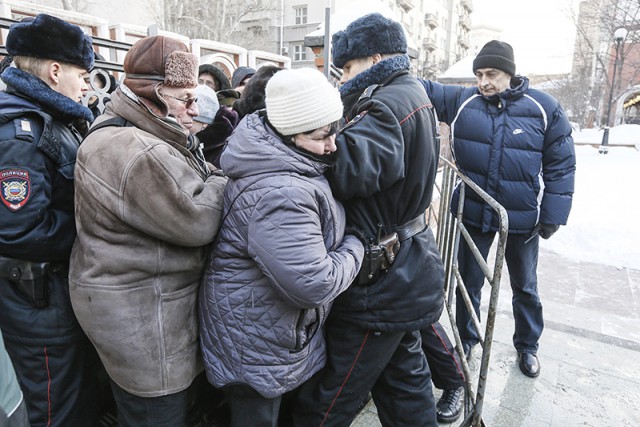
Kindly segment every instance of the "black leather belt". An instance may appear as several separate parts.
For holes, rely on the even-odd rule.
[[[396,232],[400,241],[404,241],[410,238],[419,233],[425,229],[427,225],[426,223],[425,214],[422,214],[417,217],[401,225],[397,228]]]

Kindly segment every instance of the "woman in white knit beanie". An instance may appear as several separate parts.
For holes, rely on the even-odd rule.
[[[206,270],[200,297],[201,342],[208,381],[224,391],[231,409],[232,426],[276,426],[282,401],[323,366],[326,360],[323,325],[333,300],[348,287],[359,271],[365,249],[356,237],[345,234],[345,213],[341,204],[334,199],[324,174],[336,149],[335,134],[343,109],[339,93],[318,70],[311,69],[281,70],[271,78],[266,87],[266,109],[250,114],[243,118],[229,139],[221,158],[221,167],[230,179],[225,190],[224,218]]]

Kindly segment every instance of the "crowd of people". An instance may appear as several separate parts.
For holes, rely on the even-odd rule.
[[[184,426],[196,405],[226,409],[230,426],[349,426],[371,397],[383,426],[433,426],[460,418],[465,384],[460,359],[439,320],[443,309],[444,267],[425,213],[431,203],[439,157],[438,120],[450,125],[457,167],[507,209],[510,227],[506,255],[514,295],[515,343],[520,370],[530,378],[539,375],[538,344],[544,325],[536,278],[538,237],[548,238],[569,219],[576,162],[569,123],[556,99],[528,87],[528,79],[516,74],[513,50],[507,43],[492,40],[481,49],[473,64],[478,87],[446,86],[411,75],[405,32],[400,23],[376,13],[359,18],[332,36],[332,61],[343,72],[338,89],[314,68],[238,67],[230,78],[214,64],[201,64],[183,42],[164,36],[148,36],[136,42],[126,54],[121,84],[107,74],[88,79],[97,58],[91,39],[80,27],[44,13],[12,25],[6,38],[7,66],[0,76],[7,88],[0,92],[0,308],[0,426],[97,426],[101,412],[99,392],[102,383],[115,405],[119,426]],[[485,259],[497,230],[497,218],[481,200],[471,195],[464,206],[463,221]],[[478,319],[484,277],[467,242],[460,245],[459,268]],[[480,341],[468,311],[457,303],[457,326],[467,358]],[[88,84],[110,95],[87,99]],[[436,403],[432,387],[444,390]]]

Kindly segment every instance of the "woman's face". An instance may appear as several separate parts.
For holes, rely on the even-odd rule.
[[[293,136],[293,141],[296,146],[311,153],[319,155],[326,155],[334,152],[338,149],[335,143],[336,134],[335,131],[335,127],[330,124],[317,129],[309,133],[301,133]]]

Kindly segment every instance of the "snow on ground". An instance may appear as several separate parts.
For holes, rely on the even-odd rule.
[[[558,232],[548,240],[540,239],[540,246],[575,260],[594,262],[621,267],[640,269],[640,152],[630,147],[611,147],[607,155],[599,154],[597,147],[576,145],[577,162],[575,190],[572,209],[567,225],[560,228]],[[616,132],[616,138],[626,137],[630,141],[636,140],[636,144],[626,144],[640,146],[640,125],[623,125],[611,129],[612,133]]]
[[[618,145],[631,146],[635,146],[637,150],[640,150],[640,125],[632,124],[625,124],[610,128],[609,139],[609,144],[613,146]],[[574,130],[572,134],[575,144],[587,144],[598,145],[601,143],[604,130],[595,128],[593,129],[585,129],[578,131]]]

